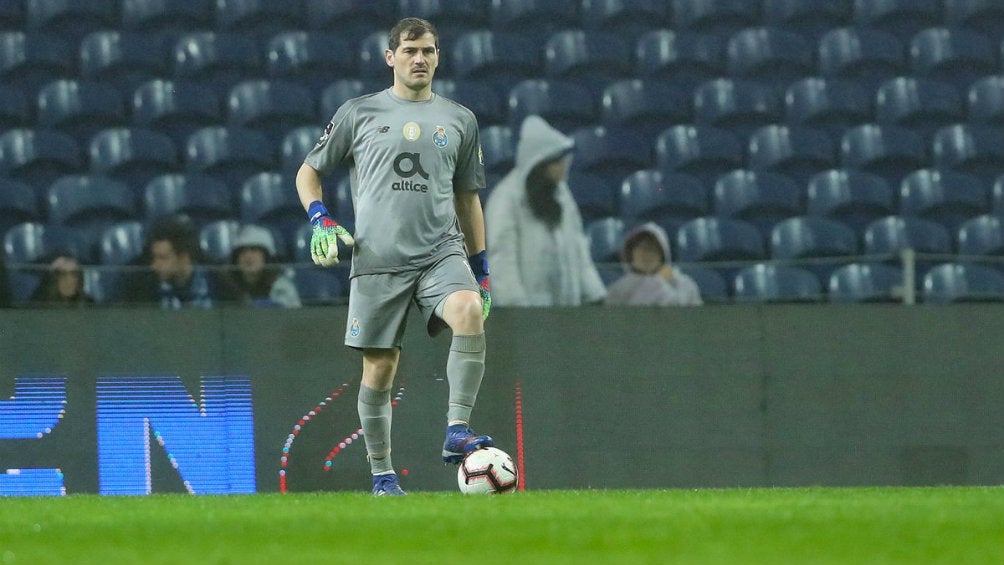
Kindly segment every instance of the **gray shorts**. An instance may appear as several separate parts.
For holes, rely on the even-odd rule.
[[[359,349],[368,348],[392,348],[401,346],[410,307],[414,302],[427,322],[427,330],[430,336],[435,336],[448,326],[436,313],[437,307],[453,292],[464,290],[478,292],[478,287],[465,255],[452,253],[426,269],[403,272],[362,275],[351,278],[345,342],[347,346]]]

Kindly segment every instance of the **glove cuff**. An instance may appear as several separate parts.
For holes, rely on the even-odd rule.
[[[487,250],[483,250],[468,257],[468,260],[472,270],[476,277],[489,276],[489,267],[487,259]]]
[[[310,222],[313,224],[317,223],[322,217],[331,215],[320,199],[315,201],[311,202],[308,208],[307,214]]]

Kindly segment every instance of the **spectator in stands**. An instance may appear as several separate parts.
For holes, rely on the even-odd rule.
[[[287,307],[294,308],[302,306],[301,300],[292,278],[282,272],[281,268],[274,263],[276,252],[275,242],[271,233],[265,228],[254,225],[247,225],[241,229],[235,242],[231,257],[231,263],[234,268],[231,273],[241,303],[255,307]]]
[[[573,306],[592,303],[601,303],[606,293],[603,282],[591,257],[581,215],[566,181],[575,141],[551,126],[540,116],[530,115],[521,124],[514,167],[492,192],[486,204],[486,223],[490,264],[493,268],[493,299],[495,304],[505,306]]]
[[[694,306],[703,304],[699,288],[693,279],[672,266],[669,242],[665,231],[657,224],[649,222],[635,228],[626,235],[621,254],[621,258],[625,271],[624,275],[609,286],[605,303],[609,305],[622,306]]]
[[[38,286],[32,295],[29,302],[30,306],[37,307],[57,308],[62,307],[81,307],[95,304],[95,300],[84,291],[83,273],[76,257],[69,253],[58,253],[50,262],[48,268],[42,276]]]

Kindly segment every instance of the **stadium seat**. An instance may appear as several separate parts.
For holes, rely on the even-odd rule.
[[[27,222],[35,222],[43,219],[36,194],[33,188],[26,183],[7,178],[0,177],[0,234],[4,233],[14,225]]]
[[[83,172],[84,165],[81,149],[75,139],[69,135],[61,132],[43,129],[13,129],[0,134],[0,173],[9,178],[26,182],[38,193],[61,175]]]
[[[711,187],[720,175],[734,169],[742,167],[744,151],[739,137],[731,131],[710,126],[690,125],[679,125],[666,129],[656,140],[656,158],[657,168],[664,172],[677,172],[690,174],[699,178],[707,187]]]
[[[975,79],[992,74],[998,70],[994,46],[985,34],[965,29],[952,29],[937,27],[921,31],[912,39],[909,52],[912,71],[915,76],[956,85],[961,88],[967,88]]]
[[[965,262],[967,258],[1000,257],[1004,254],[1004,220],[997,216],[991,215],[980,215],[967,220],[960,225],[956,234],[957,249],[960,262]],[[1004,269],[1004,263],[993,264],[999,269]]]
[[[283,137],[280,148],[281,172],[295,175],[302,164],[306,155],[315,147],[324,130],[319,126],[301,126],[288,131]]]
[[[515,151],[515,140],[511,128],[506,125],[494,125],[481,128],[479,133],[484,161],[486,175],[500,177],[506,174],[514,167]]]
[[[358,43],[356,57],[356,75],[364,79],[375,80],[387,77],[388,69],[385,62],[384,55],[388,45],[388,32],[378,29],[367,35]],[[442,65],[436,72],[436,78],[447,77],[453,72],[448,66]]]
[[[930,140],[935,131],[943,127],[963,120],[965,115],[964,105],[959,92],[953,85],[911,77],[897,77],[882,83],[876,92],[876,122],[883,125],[895,125],[911,129],[925,140]]]
[[[331,34],[299,30],[276,34],[268,41],[265,58],[266,70],[270,79],[292,82],[309,88],[314,92],[318,92],[331,83],[332,77],[356,75],[357,68],[353,60],[344,55],[352,51],[351,46],[341,37]]]
[[[65,226],[86,229],[105,226],[118,221],[132,220],[138,218],[133,190],[123,183],[110,178],[92,175],[67,175],[57,180],[50,185],[46,193],[46,198],[49,212],[48,217],[50,223]]]
[[[102,29],[115,29],[119,22],[119,2],[115,0],[91,0],[84,2],[77,0],[25,0],[26,20],[26,29],[33,32],[51,33],[67,39],[76,46],[88,33]]]
[[[832,169],[819,172],[809,180],[807,187],[806,209],[809,215],[825,217],[842,222],[860,234],[869,223],[878,219],[895,213],[895,193],[883,178],[867,173],[841,169]]]
[[[543,72],[539,47],[512,33],[494,32],[490,30],[478,30],[465,33],[458,38],[451,51],[449,66],[454,70],[454,78],[461,80],[475,80],[485,82],[501,93],[507,93],[520,81],[542,76]]]
[[[122,0],[122,27],[129,31],[150,33],[166,37],[196,29],[209,29],[213,27],[214,0]]]
[[[189,32],[177,38],[173,48],[173,60],[172,78],[176,81],[191,81],[201,86],[209,88],[221,99],[228,95],[231,88],[241,81],[257,78],[265,74],[258,55],[259,50],[253,39],[244,35],[212,31]]]
[[[911,249],[917,253],[938,256],[952,254],[952,239],[947,229],[940,224],[917,217],[903,216],[888,216],[874,221],[865,228],[863,235],[863,250],[865,255],[894,264],[900,264],[900,254],[907,249]],[[917,258],[916,263],[916,282],[920,281],[922,275],[939,260],[928,258]]]
[[[625,37],[633,38],[657,28],[667,28],[671,25],[668,3],[660,0],[592,0],[582,3],[581,22],[581,27],[591,32],[613,32]]]
[[[218,97],[211,89],[190,82],[155,79],[147,82],[137,88],[132,98],[132,119],[135,126],[159,130],[171,137],[176,146],[183,147],[190,135],[199,129],[212,125],[222,125],[223,118]]]
[[[747,153],[747,161],[749,168],[758,171],[767,171],[784,174],[797,182],[800,186],[804,186],[812,176],[821,171],[833,167],[836,163],[836,150],[829,136],[825,131],[804,127],[780,125],[768,125],[755,130],[750,138]]]
[[[590,125],[598,121],[598,113],[589,90],[577,83],[544,79],[533,79],[519,82],[509,92],[509,124],[516,132],[528,115],[537,115],[542,117],[553,127],[565,133],[569,133],[578,128]]]
[[[574,157],[571,164],[572,169],[596,175],[612,186],[619,187],[624,178],[636,171],[654,166],[654,161],[648,149],[650,145],[645,143],[642,137],[630,131],[598,126],[578,128],[570,134],[575,143]]]
[[[286,132],[293,127],[318,125],[316,101],[310,90],[305,87],[282,81],[263,79],[256,79],[240,82],[232,88],[227,99],[227,113],[228,123],[231,127],[242,128],[259,131],[267,136],[272,144],[279,145]]]
[[[619,212],[619,183],[612,183],[599,176],[574,169],[569,172],[567,183],[581,215],[586,222],[605,217],[617,216]]]
[[[604,90],[601,97],[600,122],[606,127],[632,131],[640,136],[647,146],[652,147],[658,134],[673,125],[691,122],[691,99],[690,92],[664,81],[655,79],[629,79],[611,83]]]
[[[342,280],[348,276],[344,274],[345,268],[324,269],[312,265],[295,269],[294,283],[304,306],[321,306],[346,304],[348,291],[346,281]]]
[[[991,191],[991,207],[992,213],[1000,217],[1004,217],[1004,175],[1000,175],[993,183]]]
[[[693,102],[694,122],[698,125],[707,125],[730,130],[740,135],[745,142],[754,130],[765,125],[780,122],[782,113],[779,96],[772,88],[761,83],[735,78],[720,78],[703,83],[695,89]]]
[[[492,1],[489,7],[490,28],[495,31],[523,34],[525,40],[534,41],[566,28],[578,28],[580,23],[579,8],[580,1],[574,0],[549,0],[545,2],[537,0],[508,0],[504,1]]]
[[[23,90],[19,88],[4,85],[0,85],[0,131],[7,130],[29,126],[32,122],[34,118],[34,111]]]
[[[169,55],[169,47],[162,38],[152,37],[148,34],[124,32],[113,30],[102,30],[86,35],[80,47],[80,77],[87,81],[111,83],[122,93],[129,95],[141,84],[150,80],[169,75],[171,67]]]
[[[434,91],[438,94],[451,99],[459,103],[473,111],[478,120],[479,127],[508,124],[508,108],[503,104],[502,97],[489,85],[480,81],[468,80],[437,79],[434,84]]]
[[[841,144],[841,162],[843,167],[880,175],[893,187],[897,187],[904,176],[910,172],[922,168],[927,163],[924,143],[919,135],[910,130],[892,125],[865,124],[846,131]]]
[[[710,216],[692,219],[680,226],[676,234],[676,245],[679,262],[692,262],[761,260],[766,258],[763,239],[755,226],[741,220]]]
[[[624,274],[620,253],[625,231],[622,219],[615,217],[605,217],[596,219],[587,223],[585,230],[586,236],[589,243],[590,254],[605,285],[611,284]]]
[[[221,265],[230,263],[231,254],[241,226],[240,222],[236,220],[218,220],[207,224],[201,227],[198,232],[199,245],[203,256],[208,263]]]
[[[713,213],[718,216],[743,220],[757,227],[764,239],[768,236],[776,223],[785,218],[800,215],[802,211],[802,190],[792,179],[781,174],[765,171],[758,172],[745,169],[738,169],[721,175],[716,181],[711,196]]]
[[[983,78],[976,81],[968,89],[967,104],[969,122],[974,124],[1000,127],[1004,126],[1004,74],[1000,74]]]
[[[828,283],[828,302],[849,304],[856,303],[868,303],[901,302],[903,292],[903,269],[881,263],[852,263],[838,268],[831,274]]]
[[[851,21],[853,10],[853,0],[763,0],[762,10],[764,23],[768,26],[785,29],[800,34],[814,45],[828,30],[849,25]]]
[[[434,22],[441,40],[441,45],[453,45],[459,36],[466,32],[477,29],[486,29],[490,27],[490,11],[488,7],[489,0],[399,0],[399,13],[411,15]]]
[[[730,76],[770,83],[783,92],[789,83],[813,75],[815,70],[812,52],[814,46],[797,33],[780,28],[764,27],[751,27],[739,31],[728,39],[726,50],[727,71]]]
[[[578,29],[558,31],[550,35],[544,44],[543,55],[544,74],[548,79],[577,82],[589,87],[594,97],[599,96],[605,87],[612,82],[630,77],[633,73],[634,63],[632,55],[633,42],[619,34],[594,31],[588,32]]]
[[[900,186],[900,214],[906,216],[916,216],[939,223],[947,228],[953,234],[961,223],[972,217],[989,212],[988,194],[984,184],[979,178],[960,173],[930,169],[922,169],[906,175]]]
[[[1004,274],[997,270],[984,266],[972,264],[946,263],[932,268],[923,276],[923,302],[933,304],[943,304],[965,302],[1004,302]]]
[[[940,129],[935,133],[932,144],[933,163],[935,167],[973,175],[979,177],[989,186],[1004,169],[1004,132],[999,128],[961,124],[957,124]]]
[[[255,174],[247,180],[241,188],[240,210],[242,222],[255,224],[269,228],[274,232],[281,234],[283,241],[289,242],[294,240],[296,231],[302,227],[306,218],[305,212],[295,188],[294,178],[271,172]]]
[[[102,265],[110,265],[121,266],[137,264],[144,253],[145,237],[145,227],[143,223],[138,221],[126,221],[110,225],[102,231],[99,241],[99,260]]]
[[[24,4],[22,0],[0,0],[0,29],[20,29],[24,27],[25,19],[25,15]]]
[[[253,174],[272,170],[275,165],[273,146],[264,134],[244,128],[208,127],[197,131],[190,136],[186,145],[185,161],[189,172],[197,172],[216,177],[224,182],[236,193],[245,180]]]
[[[320,100],[320,115],[326,120],[332,118],[340,106],[350,99],[386,88],[391,84],[380,81],[355,79],[339,79],[330,83],[322,90]]]
[[[770,235],[771,258],[778,261],[793,262],[816,275],[820,281],[827,280],[837,267],[850,261],[858,254],[858,235],[849,227],[837,221],[817,216],[798,216],[783,220],[776,224]]]
[[[364,36],[376,29],[386,29],[388,33],[393,20],[393,14],[397,14],[397,0],[305,0],[306,8],[306,24],[308,29],[327,33],[334,29],[348,41],[350,45],[358,43]]]
[[[25,222],[13,226],[5,232],[3,238],[5,262],[9,265],[38,263],[47,260],[53,253],[61,251],[73,253],[82,262],[87,262],[88,256],[80,248],[81,239],[77,230],[64,226],[53,225],[37,222]]]
[[[288,29],[299,29],[304,26],[303,13],[299,2],[277,2],[270,0],[216,0],[215,27],[218,31],[237,33],[259,38],[268,38]]]
[[[826,131],[834,142],[838,142],[849,128],[873,121],[872,100],[865,88],[853,81],[812,77],[792,83],[785,94],[785,120],[789,124],[822,129]]]
[[[726,303],[730,301],[730,290],[729,285],[720,271],[715,268],[692,263],[684,265],[676,264],[674,268],[686,274],[692,278],[698,286],[701,296],[703,302],[707,304]]]
[[[893,77],[908,73],[904,44],[893,35],[879,30],[859,27],[841,27],[827,32],[820,40],[818,50],[818,69],[823,77],[829,79],[841,79],[855,82],[867,89],[869,95],[883,82]]]
[[[944,22],[947,27],[955,29],[962,28],[976,30],[988,34],[993,41],[998,42],[1004,39],[1004,5],[996,0],[944,0]]]
[[[350,176],[346,176],[336,182],[329,182],[325,184],[324,195],[324,201],[331,212],[335,213],[339,223],[346,227],[350,232],[354,232],[355,224],[355,217],[354,202],[351,189]]]
[[[657,29],[646,33],[639,37],[635,46],[636,76],[641,79],[670,83],[686,92],[693,90],[696,86],[709,80],[723,76],[725,72],[724,40],[717,36],[677,30]]]
[[[715,34],[724,37],[728,37],[739,30],[757,25],[760,20],[759,11],[759,2],[749,2],[745,0],[672,0],[671,11],[673,18],[674,28],[684,30]]]
[[[895,35],[905,44],[909,43],[910,39],[921,30],[939,25],[942,20],[940,0],[855,0],[853,15],[853,20],[855,24],[862,27],[881,30]]]
[[[621,187],[620,201],[622,218],[629,229],[639,224],[652,221],[663,227],[670,235],[675,234],[679,227],[690,220],[707,215],[710,211],[710,199],[708,191],[698,178],[681,173],[662,172],[655,170],[642,170],[634,173],[625,179]]]
[[[733,295],[736,302],[769,303],[784,303],[817,302],[823,298],[823,288],[817,276],[810,271],[797,267],[760,263],[741,269],[736,275],[733,282]]]
[[[115,87],[105,83],[73,80],[58,80],[43,86],[38,96],[38,126],[59,129],[75,137],[80,146],[86,146],[92,136],[102,129],[125,126],[128,122],[122,97]]]
[[[231,191],[222,181],[205,175],[176,173],[158,176],[150,181],[143,189],[144,216],[147,223],[151,224],[170,216],[183,216],[195,226],[200,227],[213,221],[228,219],[237,219],[238,210],[231,196]]]
[[[158,175],[179,171],[181,162],[178,149],[169,136],[156,130],[141,128],[111,128],[99,132],[93,137],[89,146],[90,166],[91,173],[111,177],[126,183],[138,194],[150,179]]]
[[[21,31],[0,31],[0,78],[5,86],[22,90],[27,99],[33,103],[38,92],[43,86],[57,79],[69,79],[77,76],[76,61],[76,53],[66,38],[50,34],[28,33]]]

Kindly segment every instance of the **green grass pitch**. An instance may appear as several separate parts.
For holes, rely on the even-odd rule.
[[[75,494],[64,498],[0,498],[0,565],[230,564],[458,564],[463,565],[730,564],[905,564],[1004,564],[1004,488],[960,488],[832,488],[725,490],[578,490],[530,491],[504,496],[464,496],[458,493],[414,493],[404,498],[375,498],[363,493],[266,494],[226,497],[170,495],[139,497],[105,497]]]

